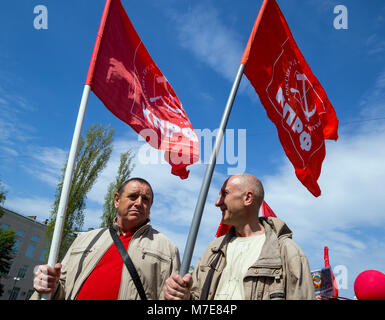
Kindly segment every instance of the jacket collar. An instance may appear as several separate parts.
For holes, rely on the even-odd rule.
[[[265,235],[266,239],[261,251],[260,255],[258,259],[253,266],[264,267],[281,267],[282,265],[280,250],[278,239],[278,236],[271,224],[273,221],[269,221],[265,218],[260,218],[260,222],[261,222],[265,229]]]
[[[149,219],[140,227],[134,233],[132,238],[137,237],[143,234],[150,226],[150,221]],[[121,235],[120,231],[120,227],[119,226],[116,222],[116,219],[113,223],[113,227],[116,231],[119,237]]]
[[[259,217],[260,223],[264,226],[266,239],[261,251],[260,255],[258,259],[253,266],[257,267],[281,267],[282,265],[281,257],[280,252],[280,247],[278,239],[282,240],[285,238],[292,238],[292,232],[283,221],[278,218],[272,217]],[[221,247],[222,241],[219,241],[212,249],[213,253],[220,251],[225,254],[229,241],[235,236],[235,229],[236,228],[232,227],[223,238],[218,239],[223,239],[223,244]]]

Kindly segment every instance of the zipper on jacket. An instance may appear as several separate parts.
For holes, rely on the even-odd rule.
[[[148,251],[143,250],[142,258],[143,260],[146,254],[156,258],[159,260],[166,261],[164,262],[169,262],[171,261],[167,259],[158,255],[155,253]]]

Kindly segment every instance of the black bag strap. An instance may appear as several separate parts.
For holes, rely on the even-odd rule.
[[[82,271],[83,264],[86,257],[90,250],[101,236],[103,232],[107,230],[107,228],[102,228],[91,241],[86,248],[83,253],[79,261],[77,272],[75,276],[74,281],[73,283],[75,284]],[[71,291],[68,297],[71,297],[72,293],[74,287],[72,287]]]
[[[141,299],[143,300],[147,300],[147,298],[142,284],[139,276],[132,261],[127,252],[122,242],[117,234],[115,229],[111,226],[109,229],[110,233],[119,252],[133,280],[138,292]]]
[[[216,267],[218,263],[222,253],[221,248],[224,246],[226,237],[224,237],[218,249],[218,252],[215,258],[211,264],[210,265],[210,269],[203,285],[201,293],[200,300],[207,300],[209,292],[210,287],[212,282],[213,275]]]

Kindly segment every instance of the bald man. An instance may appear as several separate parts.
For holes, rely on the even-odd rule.
[[[259,210],[264,198],[264,191],[261,181],[254,176],[247,173],[230,177],[224,183],[215,204],[222,211],[222,223],[233,226],[225,236],[219,237],[209,244],[194,270],[193,275],[187,274],[183,276],[174,273],[166,280],[164,290],[164,297],[169,300],[201,299],[206,300],[272,300],[315,299],[314,288],[307,258],[302,250],[292,239],[292,232],[281,219],[270,217],[259,217]]]

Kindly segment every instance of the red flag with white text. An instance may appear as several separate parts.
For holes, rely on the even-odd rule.
[[[87,78],[86,85],[90,85],[95,94],[114,115],[131,126],[138,133],[153,147],[165,151],[164,157],[172,166],[172,173],[184,179],[188,177],[186,166],[191,165],[199,159],[199,140],[187,116],[181,103],[170,84],[152,59],[134,28],[123,7],[120,0],[107,0],[96,42]]]
[[[244,73],[254,87],[269,118],[276,125],[280,141],[287,156],[295,168],[296,175],[305,187],[315,196],[319,196],[321,192],[317,182],[321,172],[322,163],[326,154],[324,139],[338,140],[338,120],[333,107],[320,83],[312,72],[299,49],[292,35],[288,25],[280,9],[275,0],[265,0],[258,15],[241,62],[245,66]]]

